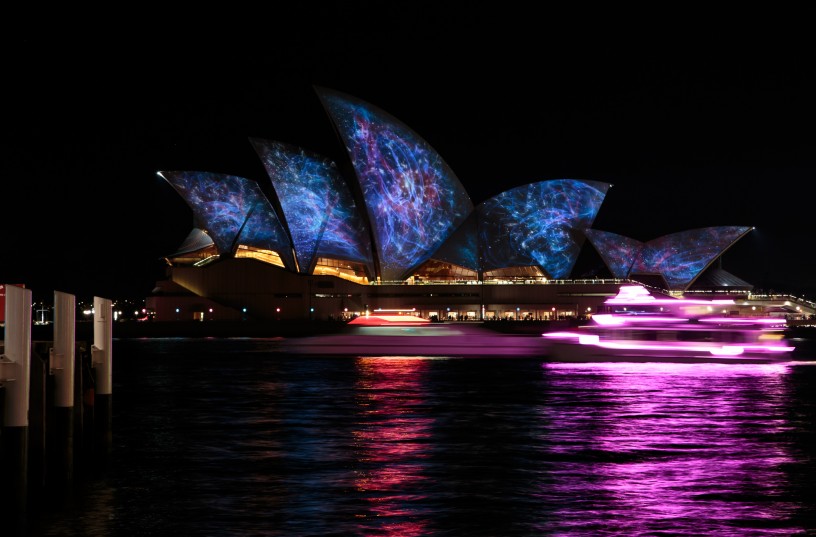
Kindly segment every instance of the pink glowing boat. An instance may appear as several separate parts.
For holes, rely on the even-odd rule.
[[[548,332],[542,335],[548,342],[548,356],[555,361],[635,361],[766,363],[790,361],[794,349],[784,337],[785,320],[765,317],[742,317],[722,314],[734,300],[699,300],[652,296],[644,287],[637,285],[621,286],[618,294],[605,302],[604,310],[593,316],[591,323],[571,331]]]

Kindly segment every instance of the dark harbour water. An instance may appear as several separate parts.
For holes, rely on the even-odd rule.
[[[678,535],[689,536],[816,535],[816,364],[779,365],[555,364],[523,358],[297,357],[275,353],[273,341],[258,339],[113,340],[113,432],[110,456],[103,471],[77,478],[72,491],[61,501],[31,506],[31,536],[389,536]]]

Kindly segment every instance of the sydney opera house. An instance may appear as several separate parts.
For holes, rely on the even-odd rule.
[[[515,187],[475,206],[454,172],[428,143],[409,127],[376,106],[334,90],[314,88],[349,158],[339,163],[296,146],[270,140],[250,140],[267,173],[263,180],[199,171],[164,171],[158,172],[190,206],[194,218],[190,233],[176,251],[166,256],[167,279],[159,282],[147,303],[158,320],[191,319],[338,319],[379,311],[408,312],[420,317],[458,320],[579,318],[589,315],[625,281],[640,281],[658,292],[679,295],[695,292],[718,292],[737,298],[750,292],[752,285],[720,269],[718,261],[725,251],[753,229],[749,226],[722,226],[685,230],[643,242],[592,226],[611,184],[585,180],[551,179]],[[588,279],[573,279],[576,261],[583,248],[593,248],[605,266],[605,272]]]

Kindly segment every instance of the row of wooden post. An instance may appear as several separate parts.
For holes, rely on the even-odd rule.
[[[76,341],[76,304],[74,295],[55,291],[53,335],[53,342],[32,342],[32,291],[16,285],[2,285],[5,291],[5,319],[3,352],[0,358],[0,413],[2,420],[0,431],[0,535],[24,535],[26,531],[29,499],[33,497],[41,498],[48,488],[70,485],[73,480],[77,446],[81,446],[86,459],[92,454],[97,459],[106,460],[111,441],[112,393],[112,301],[94,296],[93,343],[90,349]],[[92,433],[93,442],[82,441]]]

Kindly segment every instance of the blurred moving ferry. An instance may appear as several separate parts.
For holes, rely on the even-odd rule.
[[[790,361],[794,349],[784,337],[785,319],[762,317],[738,317],[721,314],[724,307],[734,304],[733,300],[703,300],[654,297],[642,285],[621,286],[618,295],[605,301],[605,310],[594,315],[590,323],[573,331],[551,332],[542,334],[548,341],[548,353],[551,360],[586,362],[605,361],[667,362],[766,363]]]

